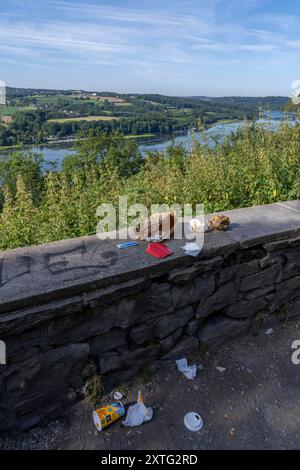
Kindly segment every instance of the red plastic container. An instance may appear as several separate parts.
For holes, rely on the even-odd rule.
[[[164,258],[174,253],[173,252],[173,251],[165,245],[162,243],[150,243],[147,248],[146,252],[156,258]]]

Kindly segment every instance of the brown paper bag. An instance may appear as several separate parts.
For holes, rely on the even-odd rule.
[[[175,212],[162,212],[160,213],[155,213],[138,225],[136,229],[138,236],[138,240],[155,241],[161,241],[172,238],[170,236],[174,233],[175,221]]]

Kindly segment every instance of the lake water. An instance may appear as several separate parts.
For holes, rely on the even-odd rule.
[[[136,139],[140,150],[143,155],[150,151],[165,151],[167,147],[173,144],[182,144],[185,148],[189,148],[193,145],[194,139],[200,142],[203,142],[203,134],[197,132],[193,132],[195,133],[167,135],[161,135],[144,139]],[[55,166],[59,169],[64,158],[68,155],[73,153],[74,151],[71,144],[67,145],[56,145],[40,147],[33,147],[32,150],[43,154],[46,162],[51,163],[55,162]],[[206,139],[209,145],[214,146],[217,142],[221,142],[224,138],[244,125],[244,122],[232,122],[234,123],[215,124],[205,130]],[[260,124],[268,127],[274,130],[280,125],[282,114],[281,112],[273,112],[267,119],[261,119],[257,121]],[[6,158],[10,151],[0,152],[0,159]]]

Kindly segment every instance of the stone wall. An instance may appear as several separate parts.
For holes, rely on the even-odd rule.
[[[202,347],[214,347],[230,339],[280,321],[292,319],[300,314],[300,200],[227,212],[233,224],[227,233],[206,233],[204,247],[198,258],[187,257],[181,248],[183,241],[173,240],[166,243],[175,251],[173,255],[163,260],[157,260],[145,254],[146,242],[127,250],[120,250],[116,247],[117,241],[101,241],[94,237],[86,237],[35,247],[8,251],[0,254],[0,340],[5,341],[7,352],[7,365],[0,365],[0,431],[21,430],[34,426],[42,420],[59,416],[66,407],[82,397],[82,389],[87,380],[96,374],[100,375],[105,387],[109,389],[134,377],[147,365],[195,353]]]

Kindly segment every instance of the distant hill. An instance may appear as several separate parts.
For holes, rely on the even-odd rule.
[[[8,97],[22,97],[26,96],[45,95],[49,96],[61,94],[62,95],[68,95],[84,93],[93,94],[91,93],[96,93],[100,95],[109,97],[114,96],[120,96],[120,94],[112,92],[102,91],[104,92],[98,92],[94,90],[91,91],[75,89],[66,90],[64,89],[53,89],[27,88],[23,88],[7,87],[6,92]]]
[[[272,110],[278,110],[285,106],[289,103],[290,99],[289,97],[279,96],[253,97],[232,96],[216,97],[194,96],[188,97],[193,100],[208,101],[220,104],[226,105],[230,104],[238,106],[244,105],[248,105],[252,107],[258,107],[260,106],[265,109],[268,108]]]
[[[169,102],[175,100],[184,103],[199,101],[221,103],[229,105],[232,104],[237,105],[242,104],[248,104],[251,106],[267,106],[267,105],[279,107],[285,106],[291,98],[283,96],[266,96],[262,97],[232,96],[214,97],[199,95],[201,96],[188,96],[184,97],[180,96],[173,96],[157,94],[147,94],[133,93],[129,94],[104,91],[87,90],[69,89],[70,90],[63,89],[23,88],[7,87],[7,96],[12,97],[16,97],[40,95],[55,95],[59,94],[66,95],[85,93],[89,94],[96,93],[99,95],[108,97],[121,96],[147,100],[148,101],[160,102],[163,104],[169,104]]]

